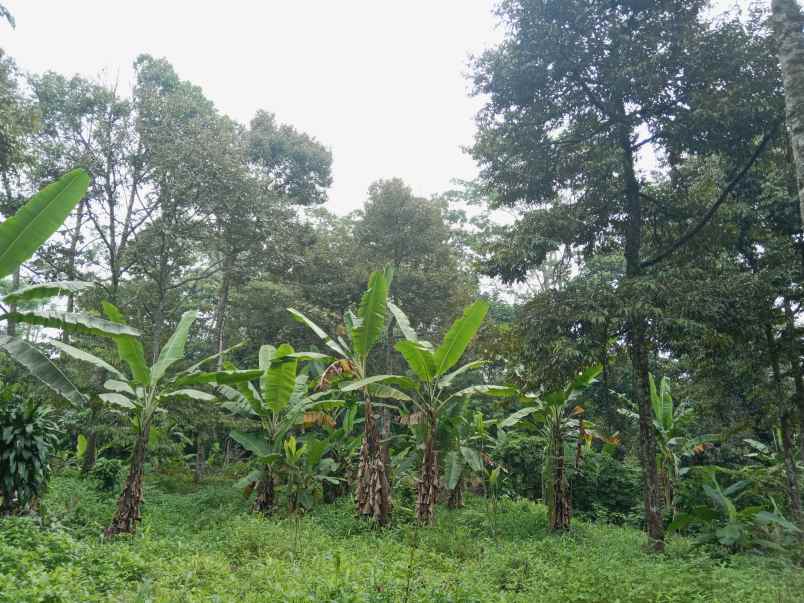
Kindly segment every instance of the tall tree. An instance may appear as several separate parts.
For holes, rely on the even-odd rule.
[[[787,123],[797,176],[800,219],[804,225],[804,15],[798,0],[771,0],[772,17],[778,46],[778,55],[784,83]]]
[[[715,102],[701,103],[702,113],[696,112],[701,88],[722,102],[724,83],[746,78],[754,64],[731,71],[698,60],[698,50],[726,43],[731,38],[703,21],[704,0],[623,1],[510,0],[502,4],[499,12],[509,32],[503,44],[479,57],[474,66],[475,89],[489,98],[478,116],[479,132],[472,152],[481,165],[482,177],[499,205],[524,210],[512,234],[496,243],[491,273],[510,281],[525,279],[530,269],[543,263],[549,254],[569,246],[585,257],[623,249],[625,276],[618,284],[625,313],[632,377],[632,395],[639,408],[641,461],[644,475],[646,528],[654,550],[663,549],[663,532],[655,458],[656,447],[648,389],[651,316],[645,298],[651,287],[648,269],[683,246],[705,225],[735,185],[731,181],[695,228],[657,253],[646,247],[645,210],[650,194],[639,168],[640,154],[648,147],[671,166],[695,145],[704,146],[716,139],[709,130],[692,137],[684,128],[702,115],[711,117]],[[731,141],[732,145],[751,155],[753,132]],[[737,177],[744,175],[767,144],[763,142]]]

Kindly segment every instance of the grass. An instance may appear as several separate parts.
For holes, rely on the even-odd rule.
[[[714,559],[682,538],[672,540],[665,555],[656,557],[643,553],[644,536],[636,529],[575,521],[572,532],[558,537],[547,534],[545,508],[529,502],[502,501],[492,539],[482,500],[470,498],[466,509],[451,512],[440,507],[437,527],[415,530],[406,523],[411,510],[397,509],[398,524],[385,531],[374,530],[353,516],[349,500],[323,507],[301,519],[264,519],[249,513],[247,504],[229,482],[209,482],[199,489],[180,479],[148,479],[143,522],[136,537],[105,543],[99,534],[113,511],[115,495],[97,492],[90,481],[65,476],[55,478],[43,505],[45,529],[27,517],[0,520],[0,602],[120,601],[155,602],[227,601],[438,602],[482,602],[649,601],[798,602],[804,589],[804,573],[780,559],[745,555]]]

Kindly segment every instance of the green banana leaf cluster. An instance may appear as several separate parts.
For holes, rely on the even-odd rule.
[[[77,169],[66,174],[37,193],[10,218],[0,224],[0,279],[12,274],[27,260],[56,232],[70,213],[86,193],[91,178],[85,170]],[[0,337],[0,346],[35,377],[59,395],[79,407],[87,402],[86,398],[51,360],[47,354],[24,339],[6,334]],[[115,337],[133,337],[139,335],[136,330],[110,321],[80,313],[44,309],[8,312],[0,318],[9,321],[59,329],[69,332]],[[59,281],[22,287],[4,296],[3,304],[7,306],[25,303],[41,303],[66,293],[75,293],[93,287],[94,283],[75,281]]]

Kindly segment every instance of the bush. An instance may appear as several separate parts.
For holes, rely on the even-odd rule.
[[[573,506],[575,512],[591,519],[616,523],[639,523],[638,512],[642,499],[641,470],[636,460],[628,457],[622,463],[606,453],[585,451],[580,468],[571,475]]]
[[[99,489],[107,492],[116,491],[120,482],[120,476],[125,463],[118,459],[98,458],[90,474],[93,478],[97,480]]]
[[[24,400],[16,394],[12,388],[4,388],[2,395],[2,407],[0,407],[0,500],[0,508],[4,514],[15,513],[26,509],[44,491],[50,471],[48,463],[48,459],[57,439],[57,426],[50,416],[49,411],[30,400]]]

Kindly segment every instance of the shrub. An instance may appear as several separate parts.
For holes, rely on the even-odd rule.
[[[0,409],[0,500],[0,508],[4,514],[11,514],[27,509],[45,489],[49,473],[48,459],[57,439],[57,426],[50,416],[49,411],[30,400],[24,400],[7,388],[2,395],[3,405]]]
[[[629,522],[634,515],[634,510],[639,508],[642,498],[642,489],[640,468],[636,460],[628,457],[622,463],[608,454],[591,451],[586,451],[583,456],[582,464],[571,476],[574,510],[580,514],[592,519],[617,523]]]
[[[116,490],[120,481],[120,475],[125,463],[118,459],[98,458],[90,474],[91,476],[97,480],[99,489],[107,492]]]

